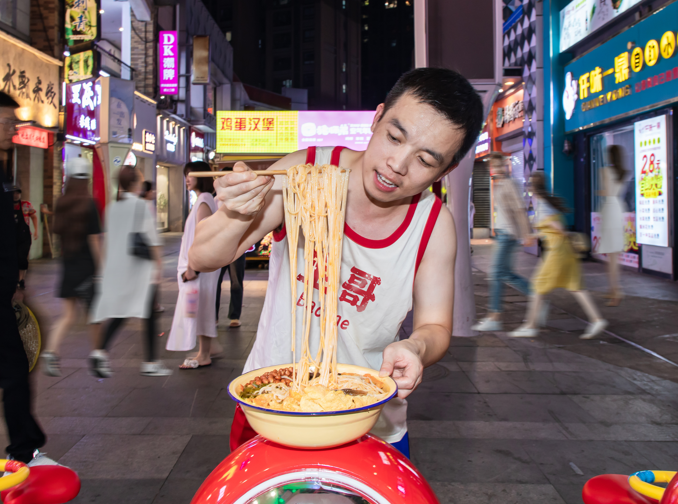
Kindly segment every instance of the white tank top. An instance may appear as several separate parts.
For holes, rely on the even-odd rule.
[[[377,370],[381,368],[384,347],[399,340],[399,330],[407,314],[412,308],[414,278],[441,208],[441,202],[429,190],[413,197],[404,221],[390,237],[376,241],[361,236],[346,224],[343,238],[338,311],[338,362],[359,365]],[[244,372],[267,366],[290,364],[293,359],[290,342],[292,315],[288,240],[284,229],[275,233],[269,263],[269,283],[254,345],[245,365]],[[394,399],[388,403],[372,432],[391,443],[400,441],[406,432],[406,400]],[[296,314],[297,328],[301,328],[305,301],[303,297],[304,245],[303,235],[299,237],[298,250]],[[307,163],[338,165],[342,147],[309,147],[307,157]],[[319,318],[315,317],[311,332],[311,352],[314,356],[318,348]],[[301,351],[301,330],[297,329],[297,356]],[[312,302],[318,303],[317,287]]]

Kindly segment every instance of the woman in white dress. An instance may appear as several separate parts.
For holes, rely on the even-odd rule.
[[[157,360],[155,345],[157,333],[153,308],[158,285],[162,277],[161,243],[156,230],[156,222],[144,201],[138,197],[141,187],[142,177],[140,172],[132,166],[123,166],[120,171],[118,200],[106,208],[105,245],[105,255],[101,290],[94,302],[92,322],[96,323],[110,319],[99,347],[90,354],[91,371],[96,377],[111,377],[111,372],[107,350],[116,332],[128,318],[145,318],[146,361],[141,363],[141,374],[148,376],[167,376],[173,372]],[[140,233],[149,249],[151,258],[142,258],[132,254],[130,248],[132,233]]]
[[[623,150],[618,145],[612,145],[607,148],[608,164],[602,170],[602,188],[601,195],[605,198],[601,214],[601,221],[600,240],[597,252],[603,254],[608,254],[608,269],[610,288],[609,300],[606,306],[618,306],[623,296],[619,282],[620,270],[618,260],[619,253],[624,251],[625,242],[623,217],[624,207],[622,197],[625,186],[626,169],[623,164]]]
[[[215,306],[217,285],[220,271],[201,273],[193,270],[188,263],[188,252],[193,242],[197,224],[214,213],[217,209],[212,193],[214,179],[190,177],[186,173],[193,171],[210,171],[209,165],[201,161],[187,163],[184,170],[187,188],[197,193],[197,199],[186,221],[178,262],[177,275],[179,290],[173,321],[166,348],[173,351],[188,351],[194,349],[197,340],[200,346],[197,355],[187,357],[179,369],[195,369],[211,365],[210,352],[213,340],[217,335],[217,328]]]

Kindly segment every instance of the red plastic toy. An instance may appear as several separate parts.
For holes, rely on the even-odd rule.
[[[619,475],[609,474],[595,477],[588,481],[583,488],[582,496],[585,504],[678,504],[678,474],[674,475],[663,492],[663,495],[660,487],[655,487],[654,492],[659,500],[653,498],[645,495],[634,489],[629,482],[630,477],[627,475]],[[644,473],[651,473],[654,471],[641,471]],[[650,475],[650,482],[654,481]]]
[[[0,493],[3,504],[63,504],[72,500],[79,494],[81,483],[75,471],[63,466],[45,465],[30,468],[30,473],[27,479],[21,483]]]

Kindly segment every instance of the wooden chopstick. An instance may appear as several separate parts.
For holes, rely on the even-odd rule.
[[[225,175],[229,173],[235,173],[231,171],[224,171],[214,172],[208,171],[210,172],[189,172],[187,176],[198,177],[220,177]],[[287,175],[287,170],[256,170],[251,172],[257,175],[267,176],[282,175]]]

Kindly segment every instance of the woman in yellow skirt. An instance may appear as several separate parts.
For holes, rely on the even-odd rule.
[[[607,327],[608,322],[602,318],[591,297],[583,286],[580,263],[573,248],[564,224],[563,213],[568,212],[562,201],[547,191],[543,172],[535,172],[530,179],[531,191],[534,195],[535,207],[535,223],[534,228],[545,243],[545,255],[532,279],[533,293],[530,300],[527,322],[508,335],[512,337],[535,337],[539,334],[537,320],[545,295],[558,288],[563,288],[571,292],[579,303],[589,319],[590,324],[580,338],[589,339],[598,335]]]

